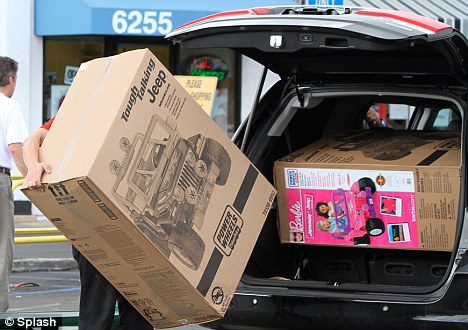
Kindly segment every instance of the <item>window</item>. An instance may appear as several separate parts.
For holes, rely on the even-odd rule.
[[[76,72],[81,63],[100,57],[104,56],[104,37],[46,37],[44,43],[45,52],[44,57],[44,88],[43,121],[46,121],[55,115],[69,88]]]
[[[237,90],[236,85],[237,58],[235,53],[231,50],[227,49],[204,49],[202,53],[198,50],[187,50],[181,49],[176,74],[182,75],[203,76],[214,76],[218,78],[218,82],[216,95],[210,115],[227,135],[232,136],[239,122],[239,115],[236,109]]]

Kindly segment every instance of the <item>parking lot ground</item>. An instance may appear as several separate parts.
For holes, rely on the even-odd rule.
[[[77,311],[79,306],[80,283],[78,269],[67,271],[53,271],[29,272],[13,273],[11,277],[10,300],[10,305],[9,312],[16,312],[20,313],[24,311],[44,312],[65,311]]]
[[[45,319],[52,318],[64,325],[58,329],[71,330],[78,329],[77,322],[80,289],[79,274],[77,269],[63,271],[49,271],[17,272],[13,273],[11,278],[10,299],[10,306],[8,313],[0,314],[0,329],[13,329],[10,327],[3,326],[6,318],[10,317],[15,320],[22,319],[40,318]],[[201,330],[202,327],[195,325],[188,325],[171,329],[178,330]]]

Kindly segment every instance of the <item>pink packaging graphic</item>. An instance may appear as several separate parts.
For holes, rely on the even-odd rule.
[[[311,244],[336,245],[368,245],[378,247],[418,247],[415,197],[413,173],[409,171],[377,171],[295,168],[286,168],[285,172],[287,180],[286,194],[287,198],[290,238],[291,242]]]

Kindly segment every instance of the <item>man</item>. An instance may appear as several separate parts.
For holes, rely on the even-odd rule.
[[[10,173],[14,163],[23,176],[26,175],[27,170],[23,159],[22,142],[28,135],[19,103],[11,98],[16,88],[16,80],[18,68],[18,63],[14,60],[8,57],[0,57],[0,312],[5,312],[9,306],[8,296],[9,290],[9,281],[13,263],[14,227],[14,206],[13,195],[11,184]]]
[[[81,285],[79,315],[79,328],[85,330],[111,330],[115,311],[115,306],[117,301],[120,318],[120,325],[119,329],[132,330],[151,330],[154,328],[133,307],[96,269],[73,245],[72,248],[73,257],[77,261],[80,273]],[[53,122],[53,118],[30,135],[31,136],[25,141],[24,148],[24,158],[28,169],[24,185],[30,189],[36,189],[44,191],[44,187],[41,180],[43,173],[51,173],[52,170],[48,164],[39,161],[39,149],[47,134]]]

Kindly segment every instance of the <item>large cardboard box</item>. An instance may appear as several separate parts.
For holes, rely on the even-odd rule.
[[[193,323],[202,323],[222,317],[228,307],[276,193],[275,189],[256,169],[149,50],[137,50],[111,57],[98,59],[82,64],[40,151],[40,160],[51,165],[53,173],[44,176],[46,192],[24,189],[24,193],[112,284],[158,329]]]
[[[450,251],[453,247],[457,222],[460,187],[460,133],[445,131],[417,132],[386,130],[372,131],[350,132],[322,139],[277,161],[275,165],[275,183],[278,190],[279,223],[281,242],[288,243],[330,245],[355,245],[372,247]]]

